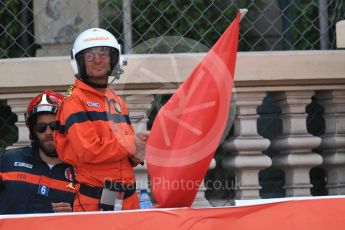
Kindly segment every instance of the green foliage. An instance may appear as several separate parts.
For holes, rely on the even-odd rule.
[[[24,0],[2,0],[0,3],[0,58],[17,57],[30,56],[34,56],[35,48],[34,44],[33,35],[32,6],[32,0],[22,1]],[[25,11],[32,15],[25,21],[21,16]],[[26,39],[30,41],[22,41]]]
[[[284,41],[285,50],[289,48],[293,50],[301,50],[316,49],[320,49],[319,40],[319,31],[318,8],[318,2],[314,1],[309,1],[295,0],[294,4],[290,4],[289,1],[280,0],[279,2],[283,11],[285,17],[283,21]]]
[[[163,105],[170,99],[171,95],[155,95],[154,99],[152,102],[151,108],[148,110],[147,115],[149,120],[147,126],[148,130],[150,130],[152,126],[154,120],[158,112]]]
[[[290,0],[278,0],[280,7],[283,11],[284,17],[283,23],[284,49],[297,50],[315,50],[320,49],[320,28],[319,5],[318,1],[312,1],[294,0],[292,5]],[[344,18],[345,14],[345,1],[327,1],[328,17],[328,22],[329,26],[327,29],[329,32],[329,49],[335,48],[335,26],[336,22]]]
[[[184,37],[198,42],[208,47],[212,46],[233,19],[239,8],[248,8],[248,12],[245,18],[241,21],[240,34],[239,51],[289,50],[297,50],[320,49],[319,16],[319,6],[317,1],[308,1],[296,0],[292,1],[284,0],[278,0],[278,6],[281,10],[282,15],[268,22],[267,17],[268,7],[274,8],[273,3],[269,1],[257,0],[230,1],[216,0],[212,1],[202,0],[187,1],[179,0],[164,1],[152,0],[132,1],[133,42],[133,46],[144,43],[153,38],[168,36],[175,36]],[[111,12],[107,7],[111,7],[113,14],[108,16],[101,22],[103,27],[112,29],[123,44],[122,18],[120,16],[120,12],[122,8],[122,0],[116,0],[108,1],[102,0],[103,4],[101,9],[106,9]],[[329,49],[335,48],[335,35],[334,26],[337,21],[344,18],[345,6],[345,1],[328,1],[329,39]],[[193,50],[195,44],[190,44],[190,50],[179,50],[179,45],[177,41],[175,45],[166,44],[172,46],[165,49],[161,49],[158,39],[156,44],[146,44],[150,49],[143,49],[152,53],[159,52],[205,52],[202,50]],[[273,38],[263,30],[262,32],[255,27],[261,19],[269,31],[269,29],[276,30],[277,35]],[[279,26],[280,20],[282,24],[282,28],[281,35]],[[275,26],[271,25],[274,21],[278,21]]]
[[[15,125],[15,122],[17,122],[17,119],[16,115],[12,113],[10,107],[6,105],[5,101],[0,101],[0,151],[8,146],[12,145],[14,143],[18,140],[18,129]]]
[[[345,19],[345,0],[341,0],[339,1],[331,1],[328,8],[329,22],[331,26],[330,28],[329,35],[331,46],[330,48],[335,48],[336,40],[335,24],[339,21]]]
[[[123,43],[123,21],[122,16],[123,18],[122,9],[122,0],[100,0],[99,3],[99,7],[100,15],[102,15],[100,23],[100,27],[106,29],[110,32],[118,39],[120,43]]]
[[[194,52],[205,52],[204,48],[200,49],[200,45],[210,48],[224,31],[240,8],[248,8],[248,13],[241,23],[239,49],[241,51],[287,50],[320,49],[320,43],[318,1],[286,0],[277,0],[282,13],[277,19],[267,19],[269,11],[267,7],[277,7],[271,1],[255,0],[228,1],[220,0],[195,0],[191,1],[177,0],[162,1],[154,0],[133,0],[131,5],[133,33],[133,48],[144,43],[149,49],[141,49],[140,52],[147,53]],[[1,0],[0,5],[0,58],[14,57],[35,56],[36,46],[34,42],[33,23],[33,0]],[[122,0],[99,0],[100,20],[100,27],[107,29],[119,39],[120,43],[124,44]],[[345,0],[335,1],[327,1],[329,29],[329,49],[335,49],[335,23],[345,17]],[[256,26],[261,19],[268,30],[259,31]],[[274,38],[266,32],[273,29],[276,34]],[[170,36],[177,40],[172,42],[163,40]],[[280,27],[272,24],[275,20],[276,24],[282,22],[282,32]],[[179,40],[175,38],[189,38]]]
[[[133,1],[132,6],[133,40],[133,47],[138,45],[144,43],[153,38],[168,36],[177,36],[190,39],[182,41],[189,43],[189,50],[185,49],[179,50],[181,46],[176,41],[176,44],[166,44],[172,46],[170,49],[154,48],[160,44],[146,44],[152,47],[149,51],[150,53],[163,52],[205,52],[205,50],[195,48],[199,43],[207,47],[211,47],[217,40],[233,19],[239,8],[246,7],[250,1],[240,1],[236,4],[231,1],[215,0],[211,2],[204,0],[196,0],[192,2],[181,0],[165,1],[147,0],[141,1]],[[123,20],[120,16],[120,12],[122,8],[122,1],[118,0],[106,1],[104,0],[100,2],[101,14],[106,15],[101,22],[101,27],[108,29],[123,43],[123,32],[122,28]],[[250,50],[250,44],[242,42],[239,43],[239,50]],[[241,30],[246,30],[250,27],[251,21],[247,20],[241,28]],[[252,39],[256,37],[252,32],[247,32],[248,39]],[[251,16],[254,20],[257,9],[250,10],[255,14]],[[255,3],[260,4],[261,0]],[[105,12],[112,12],[110,15]]]
[[[20,28],[18,22],[14,21],[13,18],[12,14],[16,15],[19,12],[18,1],[9,0],[5,0],[0,3],[0,19],[1,23],[0,32],[0,56],[1,58],[9,56],[12,56],[12,52],[14,56],[18,55],[19,51],[17,50],[13,50],[11,53],[11,46],[16,40],[16,36],[19,32]]]

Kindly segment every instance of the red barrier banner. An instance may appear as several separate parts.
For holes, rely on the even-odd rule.
[[[345,229],[345,198],[328,198],[322,199],[293,200],[256,205],[234,207],[216,208],[202,208],[198,209],[188,208],[164,209],[157,209],[130,211],[114,212],[82,213],[54,214],[49,214],[37,216],[23,215],[0,216],[0,230],[14,229],[29,230],[71,229],[76,230],[80,229],[84,230],[129,229],[158,229],[162,230],[179,229],[225,229],[248,230],[314,230],[323,230],[327,229],[336,230]]]

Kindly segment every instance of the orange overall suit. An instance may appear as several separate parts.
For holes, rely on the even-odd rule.
[[[122,99],[109,87],[107,87],[105,93],[100,92],[81,81],[77,79],[71,95],[64,100],[57,115],[58,127],[54,134],[56,147],[59,157],[65,162],[74,166],[76,177],[76,181],[80,184],[76,186],[78,192],[74,202],[73,211],[95,211],[100,210],[99,205],[101,190],[103,188],[105,181],[112,183],[117,182],[125,186],[131,186],[135,185],[135,177],[130,158],[131,154],[135,152],[135,148],[134,131],[129,118],[126,106]],[[138,198],[135,189],[126,198],[126,192],[122,207],[123,210],[139,208]]]

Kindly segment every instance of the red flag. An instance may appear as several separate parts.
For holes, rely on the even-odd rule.
[[[159,207],[176,207],[191,206],[194,200],[200,184],[206,173],[216,150],[218,146],[227,122],[232,92],[238,42],[240,12],[235,19],[183,84],[178,89],[170,99],[160,110],[153,124],[147,146],[147,161],[149,173],[151,177],[153,195]]]

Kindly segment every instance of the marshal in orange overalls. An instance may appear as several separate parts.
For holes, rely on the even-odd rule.
[[[130,159],[130,155],[135,152],[134,130],[130,122],[126,105],[122,100],[109,86],[103,94],[81,81],[77,79],[73,88],[71,96],[64,100],[60,108],[57,118],[60,128],[54,132],[57,151],[60,158],[65,162],[74,166],[76,175],[76,180],[81,184],[76,187],[78,192],[74,202],[74,211],[95,211],[99,210],[99,193],[94,196],[85,191],[81,187],[102,189],[105,180],[115,182],[119,182],[125,185],[133,185],[135,182],[135,177]],[[122,208],[123,210],[139,208],[139,204],[137,194],[135,193],[124,199]]]

